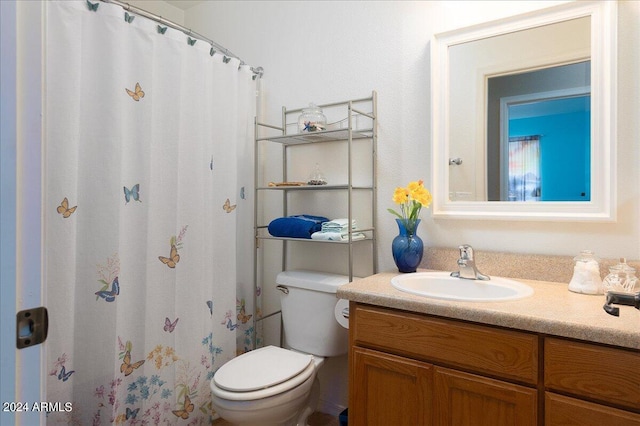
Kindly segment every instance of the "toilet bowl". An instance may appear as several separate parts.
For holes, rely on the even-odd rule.
[[[212,394],[212,406],[222,418],[234,424],[267,426],[276,425],[295,425],[306,426],[306,419],[316,408],[320,392],[316,375],[325,358],[346,354],[348,346],[348,331],[336,321],[338,299],[335,294],[338,286],[349,282],[349,277],[312,271],[282,271],[276,278],[277,288],[281,292],[280,297],[285,339],[289,350],[271,345],[245,353],[229,361],[217,370],[210,383]]]
[[[210,383],[213,409],[224,419],[238,425],[306,425],[306,418],[315,410],[319,385],[315,374],[324,362],[323,358],[273,346],[268,346],[244,354],[233,359],[218,370]]]

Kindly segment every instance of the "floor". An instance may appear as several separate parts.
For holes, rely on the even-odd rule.
[[[316,412],[311,415],[308,420],[309,426],[339,426],[339,421],[337,417],[324,413]],[[232,424],[222,419],[218,419],[213,422],[211,426],[232,426]]]

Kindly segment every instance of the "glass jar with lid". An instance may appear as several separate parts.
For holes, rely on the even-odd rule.
[[[631,293],[635,292],[636,285],[639,279],[635,276],[636,270],[627,264],[625,258],[620,258],[618,264],[610,267],[609,269],[609,273],[603,281],[604,292],[610,291],[617,292]]]
[[[303,133],[321,131],[326,129],[327,118],[323,113],[321,108],[314,104],[310,103],[308,108],[302,109],[302,113],[298,119],[298,132]]]
[[[598,259],[592,251],[588,250],[582,250],[578,256],[574,257],[575,264],[572,278],[569,284],[569,290],[577,293],[590,294],[603,294],[602,281],[600,274]]]

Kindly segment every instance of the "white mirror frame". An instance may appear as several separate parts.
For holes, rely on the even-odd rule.
[[[616,129],[617,73],[617,1],[576,1],[512,17],[434,35],[431,44],[432,73],[431,78],[431,103],[432,125],[431,143],[432,189],[433,197],[432,212],[433,218],[519,220],[580,221],[595,221],[610,222],[616,220]],[[591,19],[591,200],[578,202],[451,201],[449,197],[449,129],[451,125],[449,115],[449,48],[458,44],[587,16]]]

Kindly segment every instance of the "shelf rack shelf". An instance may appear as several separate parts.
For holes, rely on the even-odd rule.
[[[258,187],[257,190],[260,191],[320,191],[343,190],[349,190],[349,184],[343,184],[341,185],[316,185],[294,186],[276,186]],[[351,189],[356,190],[372,190],[374,186],[351,186]]]
[[[270,241],[280,241],[282,245],[282,260],[280,270],[286,270],[289,251],[294,247],[296,252],[300,250],[312,250],[320,244],[346,248],[348,253],[345,259],[347,274],[350,282],[354,279],[354,247],[368,244],[371,248],[370,260],[371,264],[367,266],[372,273],[377,273],[376,243],[376,206],[377,102],[377,95],[374,90],[369,97],[319,105],[325,111],[329,110],[344,118],[341,121],[328,126],[328,130],[306,133],[290,132],[298,117],[303,108],[292,109],[282,108],[282,122],[281,126],[255,121],[255,134],[254,157],[255,161],[254,210],[254,229],[256,253],[254,257],[254,283],[256,288],[254,306],[258,307],[257,294],[260,287],[264,293],[265,286],[263,280],[265,266],[261,265],[259,251]],[[356,212],[370,223],[358,229],[350,229],[344,241],[333,241],[299,238],[275,237],[268,233],[269,219],[290,215],[290,199],[296,195],[308,197],[323,196],[335,198],[342,201],[341,208],[346,205],[346,217],[351,224]],[[264,171],[269,168],[269,172],[277,174],[282,178],[281,182],[289,182],[288,177],[290,171],[289,154],[298,146],[328,143],[341,144],[346,145],[346,170],[343,177],[337,180],[338,184],[324,185],[288,185],[274,186],[260,180]],[[354,141],[360,141],[369,153],[368,158],[357,157],[359,167],[363,161],[369,161],[367,171],[358,175],[358,183],[354,183]],[[263,153],[261,148],[281,146],[282,171],[278,172],[262,158]],[[277,194],[270,197],[278,197],[277,193],[281,194],[282,202],[279,214],[272,214],[265,206],[264,198],[268,194]],[[364,193],[372,202],[354,204],[354,194]],[[256,318],[256,323],[279,312],[264,312],[260,318]],[[366,235],[360,239],[352,238],[355,233]],[[264,133],[273,133],[266,137]],[[301,245],[296,243],[311,243]]]
[[[286,145],[295,145],[326,142],[347,141],[350,136],[352,140],[361,139],[371,139],[373,136],[373,129],[365,130],[335,129],[337,130],[328,130],[310,133],[295,134],[270,137],[257,138],[256,141],[268,141],[276,143],[280,143]],[[259,125],[264,125],[260,123],[256,123]],[[268,127],[275,128],[273,126]]]

